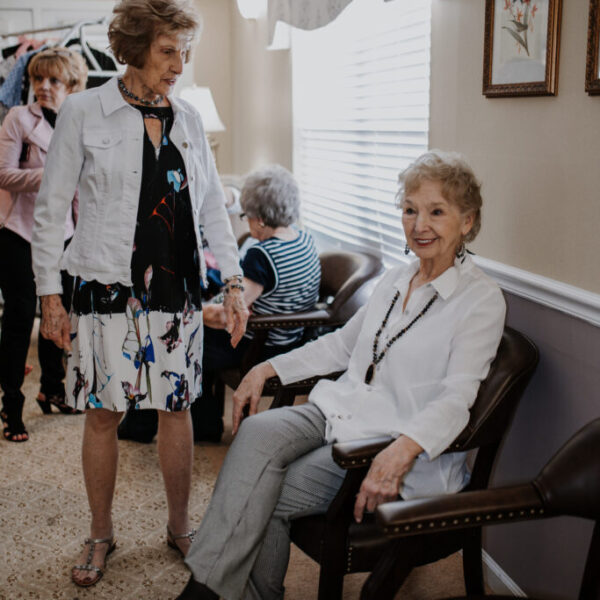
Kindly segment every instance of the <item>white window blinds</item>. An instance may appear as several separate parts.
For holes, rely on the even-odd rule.
[[[293,71],[294,171],[301,187],[304,224],[318,240],[321,247],[344,247],[367,250],[382,257],[385,263],[392,264],[401,259],[404,242],[400,215],[395,202],[398,173],[428,147],[430,51],[430,0],[355,0],[336,21],[321,29],[309,32],[294,30],[292,42]]]

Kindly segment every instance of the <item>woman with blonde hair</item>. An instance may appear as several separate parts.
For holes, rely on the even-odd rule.
[[[79,586],[92,586],[102,578],[107,555],[115,549],[111,511],[117,468],[117,426],[126,409],[159,409],[158,457],[165,484],[168,510],[167,543],[185,556],[193,538],[188,512],[193,446],[190,405],[201,394],[202,336],[201,278],[205,276],[201,237],[205,235],[222,269],[226,285],[225,314],[232,345],[236,345],[244,333],[248,313],[243,298],[242,274],[218,176],[198,111],[172,94],[201,23],[191,3],[183,0],[123,0],[116,5],[109,29],[110,46],[117,60],[127,66],[124,75],[69,99],[62,107],[36,209],[33,252],[37,289],[42,299],[41,334],[68,351],[67,402],[75,408],[87,410],[82,449],[83,470],[92,518],[90,535],[71,578]],[[72,242],[63,255],[61,242],[68,195],[79,188],[80,216]],[[61,264],[75,277],[71,318],[59,301]]]
[[[0,188],[10,193],[0,196],[0,287],[4,300],[4,306],[0,339],[0,383],[3,393],[3,407],[0,415],[4,424],[4,438],[12,442],[25,442],[30,437],[21,418],[25,398],[21,391],[25,370],[25,362],[34,320],[37,300],[32,266],[31,247],[34,208],[41,181],[48,148],[54,129],[58,109],[69,94],[84,90],[87,78],[87,67],[81,55],[67,48],[57,47],[41,51],[32,58],[27,69],[36,99],[32,104],[11,108],[0,129]],[[45,415],[50,413],[53,405],[66,414],[77,412],[65,403],[64,372],[62,361],[62,351],[51,342],[39,336],[38,341],[38,353],[41,370],[40,390],[37,400]],[[68,207],[64,221],[64,231],[60,243],[66,243],[73,235],[76,204],[72,205],[74,192],[67,201]],[[70,289],[68,277],[62,272],[63,292],[60,302],[66,307],[70,304]]]

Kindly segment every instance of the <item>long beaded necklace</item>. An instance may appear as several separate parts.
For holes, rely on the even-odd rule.
[[[384,357],[388,349],[414,325],[427,312],[438,297],[437,291],[417,316],[404,328],[389,340],[384,347],[381,352],[378,352],[379,339],[386,325],[392,310],[400,296],[400,291],[397,291],[378,330],[375,335],[372,353],[372,361],[367,369],[364,380],[365,384],[370,384],[374,376],[376,367]]]
[[[122,78],[118,78],[118,86],[122,93],[126,96],[144,105],[149,106],[153,106],[158,104],[164,100],[164,96],[159,96],[154,100],[148,100],[141,98],[134,94],[126,87]]]

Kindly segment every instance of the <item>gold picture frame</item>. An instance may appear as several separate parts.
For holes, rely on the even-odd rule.
[[[553,96],[557,94],[558,84],[558,65],[562,0],[486,0],[483,81],[483,94],[488,97],[539,96]]]
[[[600,0],[590,0],[588,30],[586,66],[586,74],[585,89],[588,94],[593,95],[600,95],[600,61],[599,57],[600,51]]]

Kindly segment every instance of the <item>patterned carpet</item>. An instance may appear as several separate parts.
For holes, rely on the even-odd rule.
[[[96,599],[166,600],[174,598],[188,580],[188,573],[177,553],[165,544],[166,502],[154,444],[147,445],[120,441],[120,459],[114,507],[115,530],[118,548],[109,559],[106,575],[97,586],[89,589],[79,588],[70,582],[70,569],[88,532],[89,516],[80,463],[80,448],[84,416],[43,415],[34,400],[38,390],[39,370],[35,353],[30,351],[29,362],[36,367],[27,378],[24,391],[27,398],[24,417],[31,439],[23,445],[0,440],[0,600],[73,600]],[[428,600],[463,593],[461,558],[455,555],[433,565],[416,570],[396,597],[406,600]],[[191,502],[192,521],[197,523],[201,520],[217,474],[231,438],[227,431],[221,444],[196,444]],[[308,600],[316,597],[318,570],[313,562],[294,548],[286,584],[286,600]],[[344,600],[357,599],[365,576],[359,574],[346,577]]]

